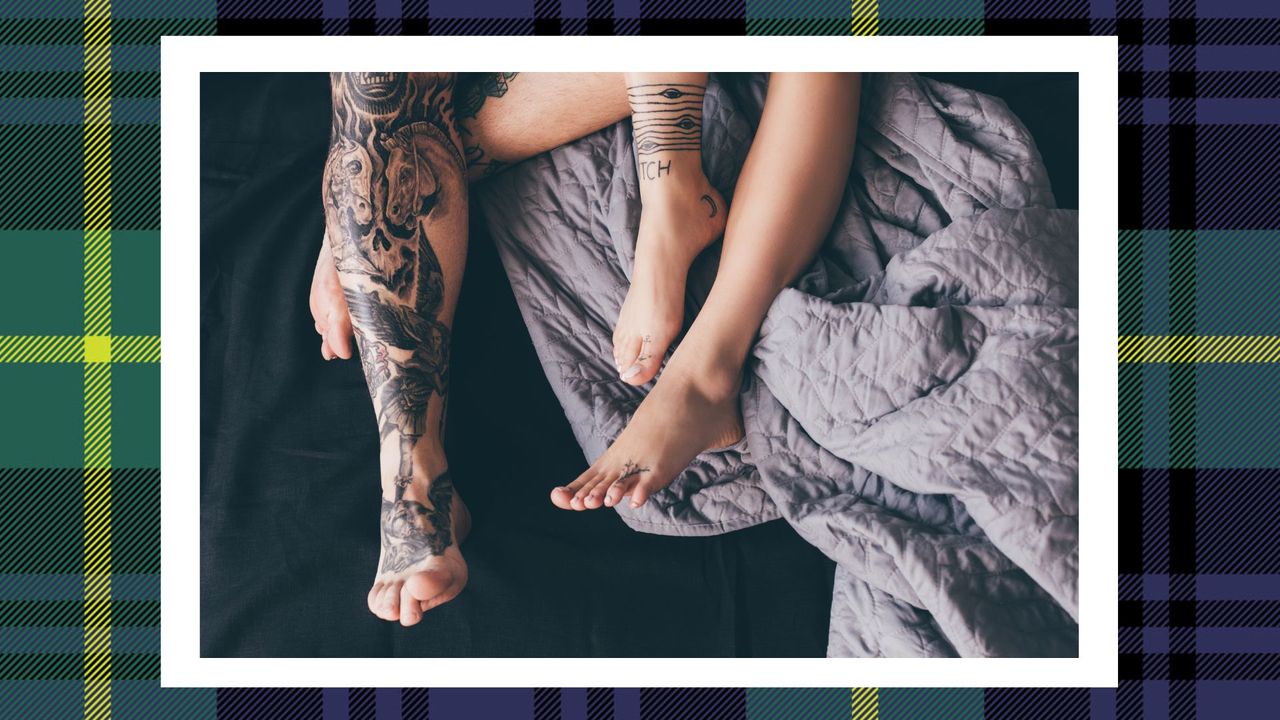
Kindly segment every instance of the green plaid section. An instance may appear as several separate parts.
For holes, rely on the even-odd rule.
[[[1242,647],[1274,628],[1274,564],[1232,557],[1232,533],[1267,496],[1278,441],[1268,389],[1280,382],[1280,333],[1272,319],[1269,258],[1278,239],[1270,159],[1276,150],[1274,64],[1253,65],[1242,51],[1253,45],[1272,58],[1278,24],[1248,3],[1142,3],[1135,0],[1076,2],[997,0],[748,0],[736,2],[505,2],[462,4],[420,2],[192,0],[179,2],[7,0],[0,9],[0,244],[10,265],[0,296],[0,385],[7,411],[0,414],[0,538],[0,717],[206,717],[379,716],[427,718],[435,695],[437,719],[466,704],[450,693],[467,693],[481,706],[498,694],[479,691],[425,691],[270,690],[162,691],[158,686],[159,36],[225,33],[668,33],[674,30],[755,34],[1118,34],[1121,39],[1121,101],[1120,366],[1121,482],[1130,552],[1122,548],[1122,667],[1128,666],[1120,690],[760,690],[594,691],[528,692],[506,717],[559,716],[565,707],[584,708],[587,717],[697,717],[699,708],[723,717],[1081,717],[1194,716],[1197,705],[1275,706],[1250,673],[1275,680],[1274,653],[1233,654],[1218,631],[1254,629],[1230,637]],[[1199,618],[1218,654],[1196,655]],[[1258,554],[1274,559],[1273,532],[1257,532]],[[105,111],[109,133],[90,121]]]
[[[15,1],[0,7],[0,248],[9,263],[0,303],[0,388],[7,410],[0,417],[0,501],[6,509],[0,527],[0,717],[212,716],[212,693],[161,692],[159,688],[159,95],[158,40],[164,32],[213,32],[213,3],[205,3],[203,17],[192,19],[138,18],[156,10],[154,4],[89,0],[84,3]]]

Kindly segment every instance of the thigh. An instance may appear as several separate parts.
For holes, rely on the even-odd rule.
[[[455,103],[456,114],[468,163],[468,176],[473,182],[506,166],[549,150],[613,124],[629,115],[624,76],[620,73],[477,73],[460,76]]]

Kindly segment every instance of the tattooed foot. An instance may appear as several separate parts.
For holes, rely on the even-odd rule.
[[[468,510],[454,490],[447,471],[429,483],[414,481],[404,487],[398,499],[383,498],[381,518],[381,552],[377,574],[368,596],[368,608],[380,618],[410,626],[420,621],[423,613],[456,597],[466,584],[468,576],[467,566],[458,546],[469,530],[470,518]]]
[[[743,431],[737,400],[739,368],[731,372],[713,368],[695,367],[677,352],[656,385],[639,407],[625,429],[603,455],[585,472],[567,486],[554,489],[550,498],[557,508],[579,510],[612,507],[630,495],[632,508],[642,506],[652,494],[670,484],[700,452],[733,444],[743,437]]]
[[[723,234],[727,209],[721,195],[709,183],[698,168],[694,168],[695,177],[689,181],[679,180],[674,173],[665,176],[657,183],[661,188],[650,191],[644,199],[631,284],[613,334],[614,360],[621,379],[633,385],[643,385],[655,377],[670,345],[683,327],[685,284],[690,266],[698,254]]]
[[[353,336],[349,310],[329,246],[327,241],[322,241],[309,296],[309,303],[316,331],[322,338],[320,351],[324,360],[331,360],[336,357],[346,359],[352,358]]]

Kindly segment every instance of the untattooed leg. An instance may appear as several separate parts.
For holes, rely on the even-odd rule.
[[[766,311],[778,293],[810,263],[834,219],[852,162],[860,85],[858,75],[805,73],[772,75],[762,119],[736,187],[717,276],[707,300],[651,392],[641,404],[625,430],[594,465],[566,488],[553,491],[552,502],[579,510],[615,504],[630,494],[632,506],[642,505],[653,492],[668,485],[698,453],[740,439],[742,432],[737,397],[743,365]]]
[[[323,180],[326,234],[379,424],[382,485],[382,554],[368,606],[381,617],[411,626],[425,610],[455,597],[467,580],[467,569],[457,546],[467,526],[466,510],[454,492],[442,443],[441,431],[448,380],[450,325],[461,281],[467,241],[467,192],[461,144],[454,116],[452,75],[418,73],[336,73],[331,76],[334,115],[331,145]]]

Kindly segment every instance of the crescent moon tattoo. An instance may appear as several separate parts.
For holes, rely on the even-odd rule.
[[[717,215],[718,209],[716,204],[710,195],[703,195],[700,199],[708,204],[710,211],[709,217],[713,218]]]

